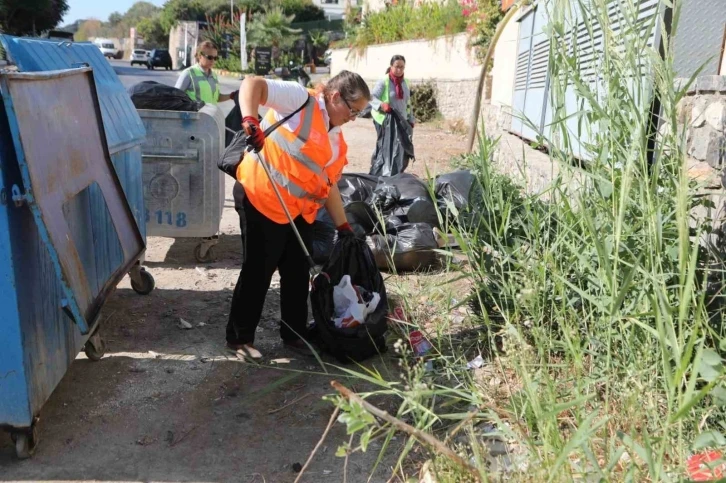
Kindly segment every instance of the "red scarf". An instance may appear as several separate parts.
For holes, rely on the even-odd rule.
[[[404,97],[403,84],[404,76],[398,77],[394,76],[392,72],[389,72],[389,76],[390,80],[394,83],[396,94],[397,99],[403,99]]]

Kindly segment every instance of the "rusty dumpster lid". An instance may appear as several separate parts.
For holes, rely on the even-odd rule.
[[[142,143],[146,136],[143,124],[130,98],[113,68],[97,47],[92,44],[30,38],[22,38],[5,35],[0,35],[0,40],[8,55],[9,60],[16,65],[20,72],[39,72],[71,69],[85,65],[93,69],[107,141],[111,154]]]

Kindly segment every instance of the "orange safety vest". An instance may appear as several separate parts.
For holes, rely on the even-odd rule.
[[[253,206],[269,219],[279,224],[285,224],[289,222],[260,160],[267,163],[272,176],[293,219],[301,215],[309,224],[314,221],[318,211],[327,200],[332,183],[337,181],[346,163],[347,146],[340,132],[338,157],[331,161],[333,153],[322,111],[312,90],[307,104],[300,112],[300,124],[293,133],[282,126],[271,133],[265,140],[265,144],[259,155],[247,152],[237,169],[237,180],[244,186],[246,195]],[[276,122],[274,111],[270,109],[261,124],[264,130]]]

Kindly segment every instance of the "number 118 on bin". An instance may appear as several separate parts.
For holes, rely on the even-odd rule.
[[[165,224],[182,228],[187,226],[187,215],[183,212],[171,213],[173,212],[159,210],[152,213],[148,210],[146,210],[146,223],[155,222],[160,225]]]

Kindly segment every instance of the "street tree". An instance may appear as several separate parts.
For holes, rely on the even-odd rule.
[[[43,31],[56,28],[69,8],[67,0],[0,0],[0,30],[5,33],[16,35],[38,35]]]

